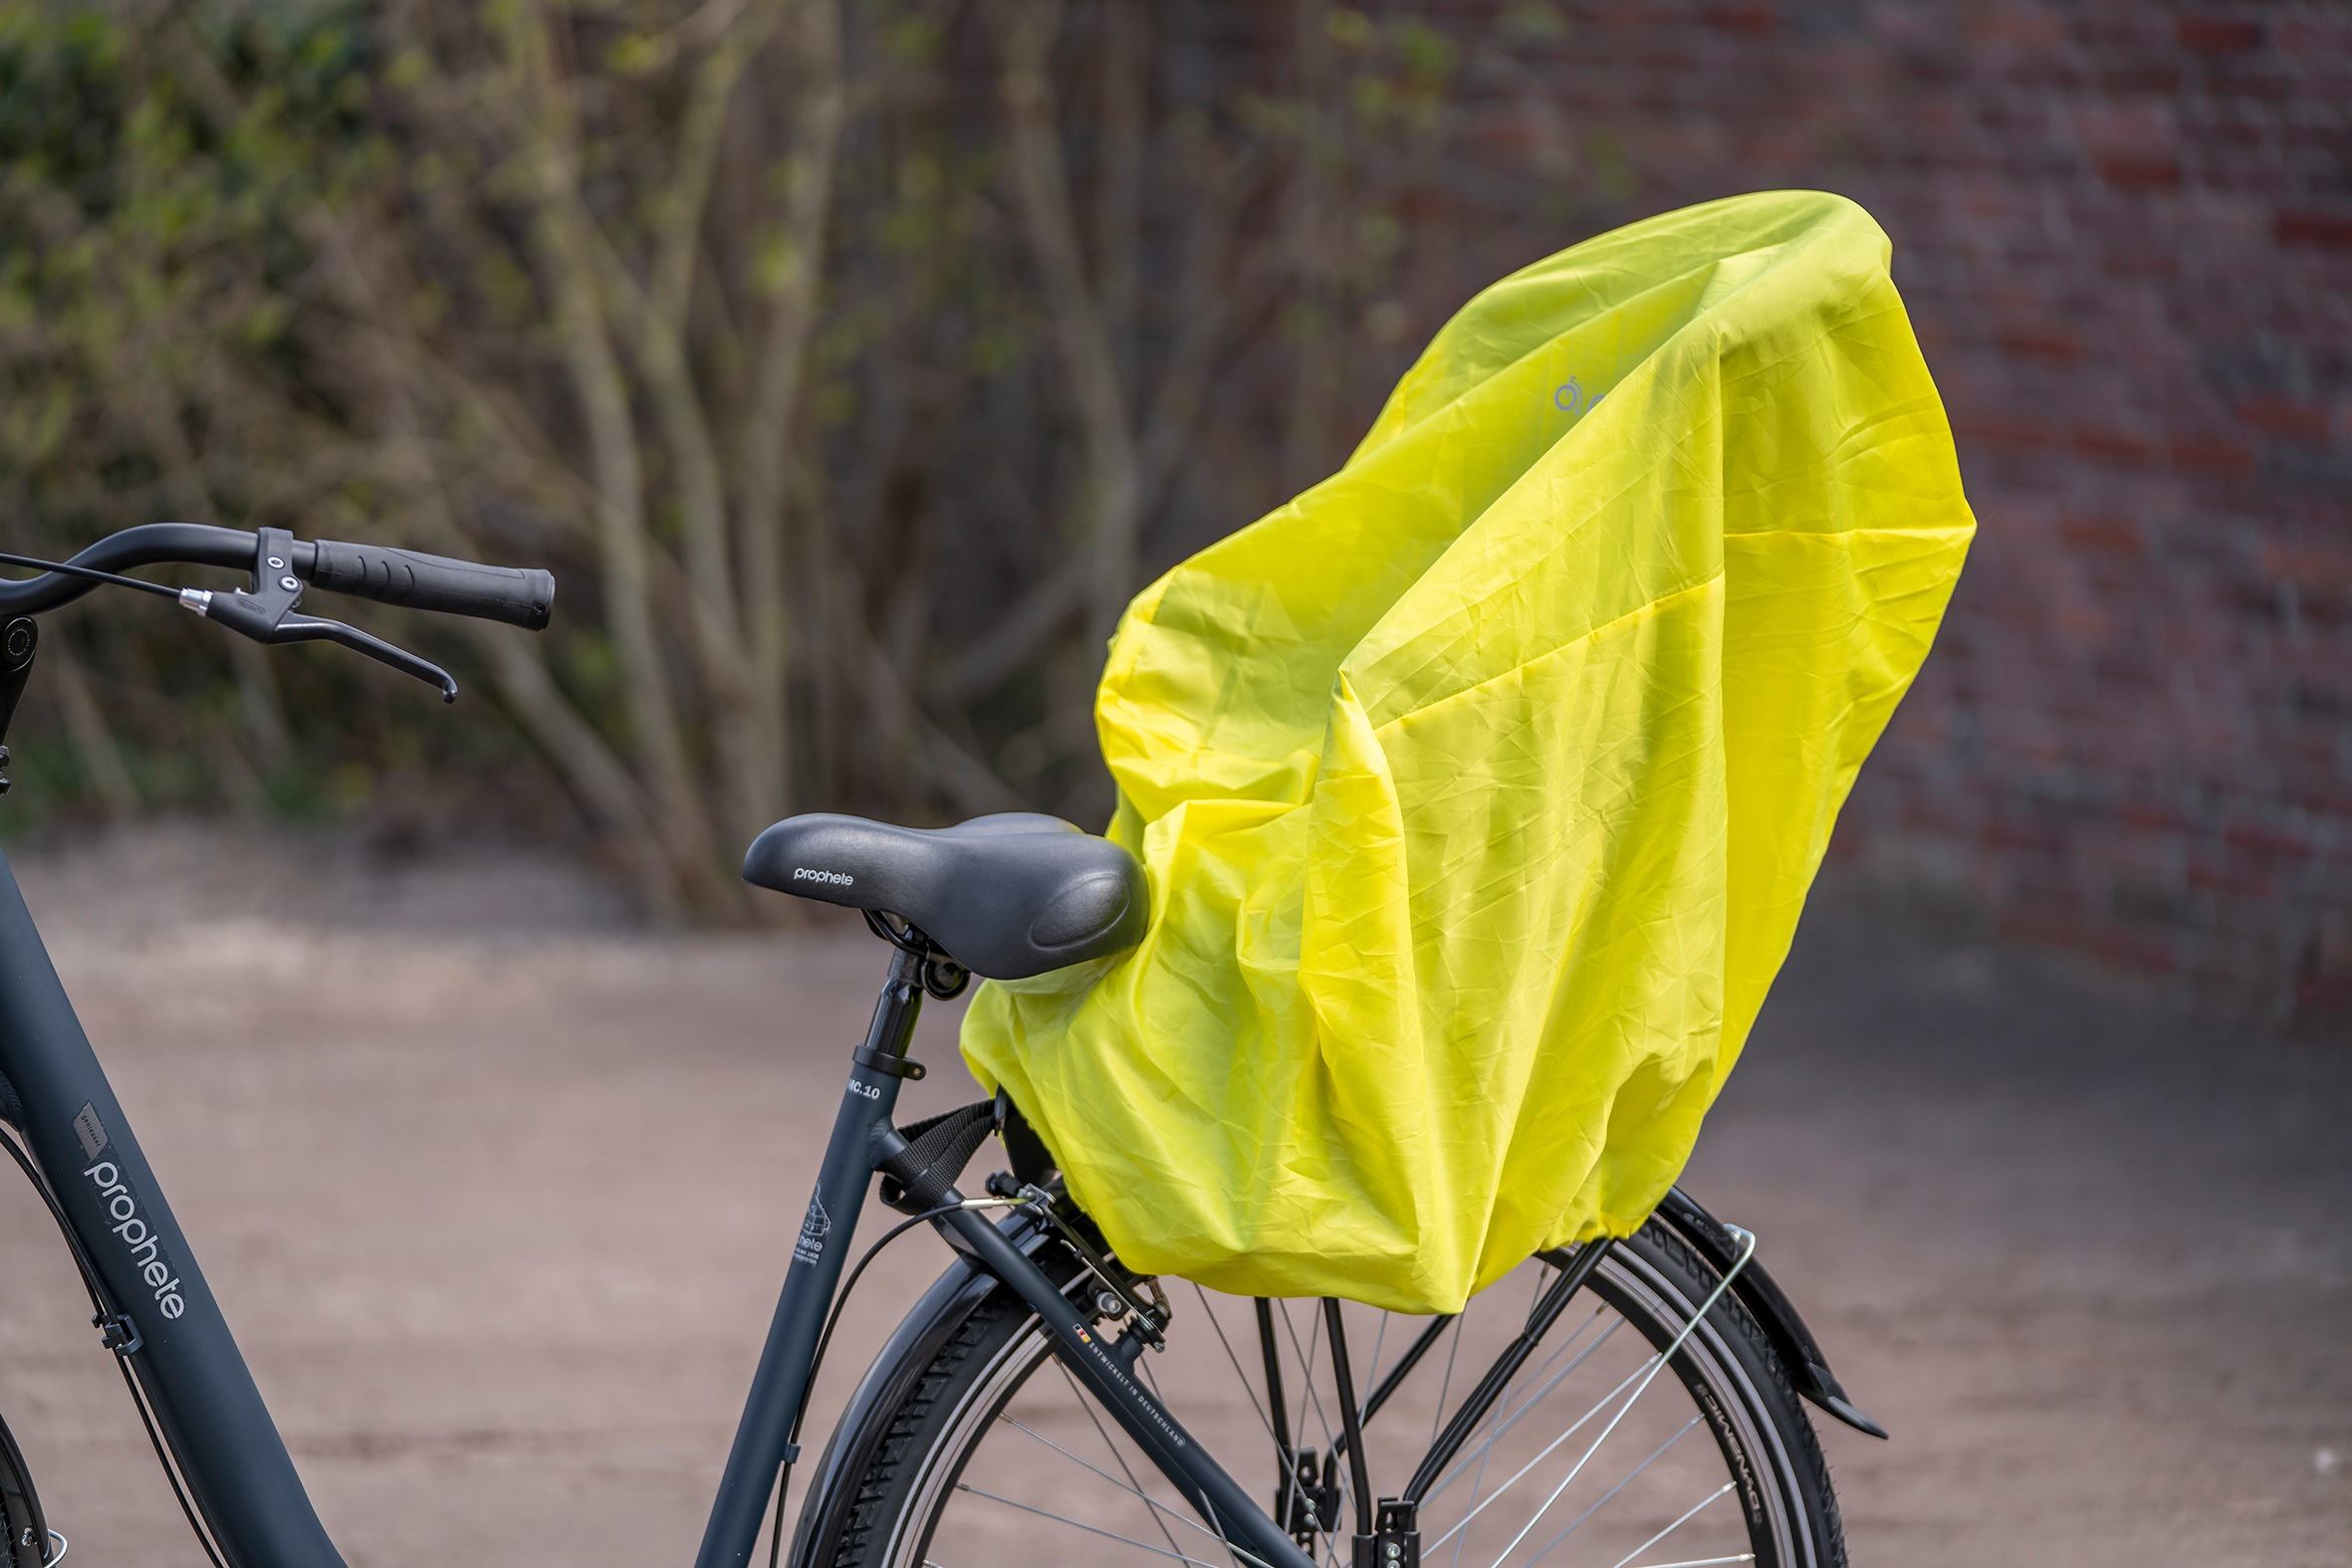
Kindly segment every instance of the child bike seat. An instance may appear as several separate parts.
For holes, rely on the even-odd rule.
[[[1123,848],[1050,815],[1000,812],[935,830],[907,828],[844,815],[820,813],[791,817],[763,831],[747,851],[741,875],[754,885],[856,909],[891,914],[914,925],[967,970],[998,981],[1024,978],[1125,950],[1141,939],[1147,919],[1147,888],[1142,867]]]

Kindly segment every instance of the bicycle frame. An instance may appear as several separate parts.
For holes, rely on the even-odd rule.
[[[0,856],[0,1081],[15,1093],[25,1140],[106,1302],[108,1341],[135,1375],[197,1510],[231,1568],[341,1568],[342,1559],[324,1530],[234,1338],[74,1011],[4,856]],[[906,1146],[891,1121],[901,1077],[886,1069],[902,1056],[923,999],[920,962],[902,950],[894,958],[863,1049],[857,1053],[713,1505],[695,1568],[747,1568],[810,1381],[822,1327],[839,1287],[843,1261],[881,1161]],[[1276,1568],[1313,1568],[1310,1560],[1184,1429],[1045,1273],[975,1209],[961,1209],[934,1221],[944,1237],[1038,1312],[1056,1354],[1177,1489],[1240,1553]]]

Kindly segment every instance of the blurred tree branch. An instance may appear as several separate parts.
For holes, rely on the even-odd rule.
[[[1399,210],[1445,131],[1449,55],[1425,26],[1298,1],[1288,33],[1165,0],[524,0],[486,9],[435,0],[284,8],[252,0],[196,0],[158,15],[126,0],[0,8],[0,490],[22,544],[60,548],[162,512],[556,565],[565,589],[548,635],[402,621],[496,690],[512,730],[451,727],[365,672],[310,655],[248,664],[184,620],[109,620],[63,700],[86,787],[113,812],[152,800],[297,791],[336,755],[380,772],[418,754],[522,784],[539,757],[654,907],[729,921],[756,915],[731,873],[741,843],[776,814],[816,803],[915,816],[1031,804],[1090,815],[1107,804],[1082,714],[1104,639],[1146,572],[1281,499],[1286,456],[1302,473],[1340,458],[1327,436],[1371,411],[1345,388],[1392,375],[1405,350],[1348,328],[1393,288]],[[203,739],[242,714],[243,745]]]

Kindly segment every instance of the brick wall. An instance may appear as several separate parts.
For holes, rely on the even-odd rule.
[[[1465,60],[1464,157],[1499,168],[1547,170],[1575,234],[1735,191],[1796,184],[1839,190],[1866,204],[1896,240],[1896,274],[1951,411],[1982,532],[1938,650],[1857,791],[1834,853],[1845,872],[1963,898],[2003,934],[2063,946],[2305,1020],[2352,1014],[2352,10],[2312,6],[1637,3],[1518,8],[1519,47]]]

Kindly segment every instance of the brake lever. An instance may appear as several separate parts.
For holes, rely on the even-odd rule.
[[[331,642],[378,661],[439,688],[444,703],[455,703],[459,685],[447,671],[422,657],[341,621],[292,613],[289,607],[272,605],[264,598],[243,591],[221,593],[185,588],[179,595],[182,605],[264,645],[318,640]]]
[[[459,685],[446,670],[420,656],[349,624],[330,619],[290,614],[279,620],[273,642],[327,641],[369,657],[430,684],[438,685],[444,704],[456,702]]]
[[[444,668],[344,622],[293,613],[304,584],[294,573],[292,533],[282,529],[258,529],[252,591],[220,592],[184,588],[177,594],[183,606],[263,645],[316,640],[328,641],[371,658],[440,688],[444,703],[455,703],[459,686]]]

